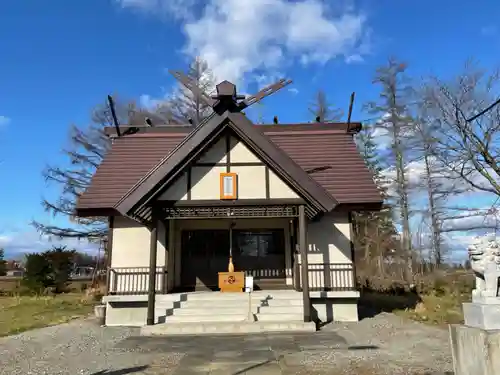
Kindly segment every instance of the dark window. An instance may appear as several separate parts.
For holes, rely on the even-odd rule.
[[[267,255],[280,254],[284,254],[284,234],[283,230],[253,230],[247,231],[241,230],[233,231],[233,253],[239,254],[240,256],[257,257],[266,257]]]
[[[182,239],[184,256],[197,257],[205,257],[209,258],[221,256],[227,257],[229,254],[229,230],[193,230],[191,231],[182,231]]]

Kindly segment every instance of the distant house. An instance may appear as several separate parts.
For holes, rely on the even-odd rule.
[[[15,260],[7,260],[6,262],[6,266],[7,270],[17,270],[22,269],[21,264],[19,261]]]
[[[24,274],[24,270],[22,269],[12,269],[14,270],[9,270],[6,272],[6,276],[11,277],[22,277]]]
[[[19,261],[13,260],[7,260],[6,263],[6,276],[9,277],[22,277],[24,273],[24,270]]]
[[[85,267],[77,266],[79,267],[75,267],[74,271],[70,275],[72,279],[83,278],[87,278],[92,277],[95,268],[93,267]]]

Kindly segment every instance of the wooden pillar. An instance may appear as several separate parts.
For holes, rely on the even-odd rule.
[[[174,220],[170,218],[168,221],[168,244],[167,242],[168,250],[167,270],[168,280],[168,284],[167,288],[169,293],[175,286],[175,256],[176,258],[175,251],[175,224]]]
[[[158,216],[157,212],[154,207],[152,210],[152,222],[150,236],[150,251],[149,258],[150,256],[149,269],[148,292],[147,315],[147,325],[154,325],[155,321],[155,306],[156,284],[157,249],[158,227]]]
[[[354,224],[353,217],[353,213],[349,211],[348,216],[349,227],[350,239],[351,256],[352,268],[352,276],[353,290],[357,290],[356,262],[356,254],[354,242],[355,234],[353,224]]]
[[[301,257],[301,263],[302,285],[304,316],[304,322],[311,322],[311,307],[309,291],[308,268],[307,245],[307,225],[305,211],[305,206],[300,204],[299,209],[299,242]]]
[[[112,256],[113,238],[114,218],[115,217],[111,216],[108,219],[108,233],[107,240],[106,259],[107,263],[106,278],[106,284],[105,295],[108,295],[110,289],[111,275]]]

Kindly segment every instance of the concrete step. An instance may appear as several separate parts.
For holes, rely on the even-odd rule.
[[[232,307],[227,307],[213,306],[210,308],[188,307],[177,308],[175,309],[170,309],[174,316],[177,315],[198,315],[202,316],[209,315],[248,315],[248,306],[238,306],[233,305]],[[252,306],[252,312],[255,313],[257,312],[258,306]]]
[[[207,322],[241,322],[247,320],[247,313],[240,313],[238,314],[224,314],[214,315],[216,314],[208,315],[210,314],[204,315],[197,314],[195,315],[180,315],[176,314],[166,317],[166,323],[174,322],[181,323],[185,323],[192,322],[190,323]]]
[[[289,295],[285,294],[281,295],[271,295],[269,299],[278,300],[301,300],[303,299],[302,295],[288,294]]]
[[[174,293],[170,294],[157,294],[156,297],[156,301],[157,303],[162,302],[166,302],[166,303],[170,302],[170,303],[179,301],[181,298],[182,294],[178,293]]]
[[[303,306],[303,302],[302,298],[298,299],[270,299],[264,302],[263,305],[272,306]]]
[[[181,301],[182,304],[196,304],[200,306],[210,304],[222,304],[235,303],[240,304],[248,301],[249,299],[248,295],[244,295],[243,297],[239,296],[238,297],[222,296],[215,297],[211,299],[207,298],[195,299],[189,297],[186,301]],[[251,296],[252,303],[256,303],[268,300],[267,298],[261,297]]]
[[[303,314],[303,306],[298,306],[300,305],[295,306],[292,305],[288,306],[262,306],[257,309],[259,314],[269,314],[267,313],[276,314],[286,314],[290,313]]]
[[[279,322],[298,321],[303,320],[304,316],[303,313],[277,313],[268,312],[264,313],[260,313],[256,314],[256,317],[257,321],[268,321]]]
[[[173,308],[180,305],[178,304],[180,303],[172,302],[159,302],[161,303],[156,302],[155,305],[155,309],[164,309],[162,310],[169,309]]]
[[[145,326],[141,327],[140,334],[144,336],[167,335],[195,335],[234,334],[260,333],[273,332],[316,332],[316,326],[314,322],[305,323],[300,321],[288,322],[241,322],[237,323],[215,322],[208,322],[196,324],[188,323],[174,323],[170,322],[149,326]]]
[[[212,292],[210,293],[191,293],[186,295],[186,296],[180,299],[183,301],[210,301],[233,300],[248,300],[248,293],[230,293]],[[270,294],[268,293],[252,293],[252,300],[263,300],[268,298]]]
[[[267,294],[274,296],[298,296],[302,295],[302,292],[298,292],[294,290],[269,290],[271,291],[266,291]],[[256,293],[258,292],[253,292]]]
[[[200,300],[190,301],[190,300],[180,303],[180,308],[194,308],[201,309],[222,308],[243,307],[243,306],[248,307],[248,300],[232,300],[226,299],[228,300],[211,300],[213,301],[205,300]],[[266,302],[254,299],[252,301],[252,306],[260,306]]]

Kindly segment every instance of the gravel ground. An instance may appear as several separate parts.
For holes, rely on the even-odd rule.
[[[80,320],[57,326],[32,331],[0,339],[0,373],[9,375],[54,374],[120,375],[129,374],[240,374],[339,374],[356,373],[360,375],[387,374],[436,375],[453,374],[447,330],[404,320],[392,314],[381,314],[357,323],[337,323],[328,325],[315,334],[245,336],[220,338],[212,337],[162,337],[156,338],[138,337],[138,329],[117,327],[100,328],[93,320]]]
[[[344,350],[328,352],[324,351],[313,353],[306,358],[307,363],[316,367],[324,366],[350,370],[357,369],[369,371],[384,374],[453,374],[451,351],[448,330],[404,319],[390,313],[383,313],[372,318],[368,318],[356,323],[337,323],[324,326],[322,332],[333,332],[346,339],[348,346],[351,350]]]

